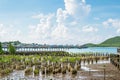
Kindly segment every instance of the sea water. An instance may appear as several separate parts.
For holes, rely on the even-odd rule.
[[[75,48],[67,50],[67,52],[76,53],[87,53],[85,52],[89,53],[87,52],[96,53],[112,53],[116,54],[117,52],[117,47],[91,47],[87,48],[80,48],[82,49]]]

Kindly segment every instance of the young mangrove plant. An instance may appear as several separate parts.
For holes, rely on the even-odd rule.
[[[32,74],[33,70],[31,66],[29,69],[28,67],[25,71],[25,75],[29,75]]]
[[[39,75],[39,69],[35,69],[34,71],[34,75],[37,76]]]

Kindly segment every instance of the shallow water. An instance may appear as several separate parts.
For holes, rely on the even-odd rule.
[[[104,77],[104,75],[100,74],[93,74],[93,76],[102,77]],[[108,76],[111,77],[115,75],[105,75],[107,78]]]
[[[96,70],[89,68],[85,66],[82,66],[81,69],[85,71],[99,71],[97,70]]]
[[[78,79],[83,79],[88,78],[86,76],[82,76],[78,75],[74,76],[70,75],[70,73],[68,72],[64,75],[61,73],[53,75],[53,74],[46,75],[42,75],[40,71],[40,73],[39,76],[34,76],[34,74],[27,76],[25,76],[24,71],[24,70],[20,71],[15,71],[8,76],[5,77],[0,79],[1,80],[51,80],[49,79],[56,80],[71,80],[72,78],[75,79],[75,78]],[[86,71],[97,71],[99,70],[95,70],[85,66],[86,65],[88,64],[85,64],[81,63],[82,65],[81,66],[81,70]],[[97,65],[98,64],[106,63],[110,63],[110,61],[109,60],[105,61],[98,61]],[[101,76],[99,74],[97,75],[97,74],[93,76]],[[92,64],[96,64],[95,62]],[[34,65],[33,68],[34,70]]]

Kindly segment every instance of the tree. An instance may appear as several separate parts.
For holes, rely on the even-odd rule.
[[[3,54],[4,52],[2,49],[2,43],[0,41],[0,54]]]
[[[9,53],[13,55],[16,53],[16,50],[14,46],[10,43],[8,47]]]

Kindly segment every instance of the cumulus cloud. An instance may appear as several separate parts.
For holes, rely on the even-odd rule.
[[[57,17],[56,22],[60,23],[64,23],[65,21],[68,17],[68,16],[67,12],[63,10],[60,8],[59,8],[56,13],[56,19]]]
[[[91,10],[91,6],[86,4],[85,0],[64,0],[65,4],[65,9],[67,13],[75,17],[76,18],[81,17],[85,16],[84,17],[89,14],[90,10]]]
[[[88,26],[84,26],[82,29],[83,32],[97,32],[99,30],[95,27],[94,27],[87,25]]]
[[[5,37],[3,36],[7,33],[5,29],[4,28],[3,24],[0,24],[0,37]]]
[[[52,44],[82,44],[92,42],[96,43],[100,41],[103,38],[93,33],[98,32],[98,28],[95,27],[97,26],[93,26],[86,24],[88,25],[84,26],[83,25],[81,21],[87,16],[88,16],[91,10],[91,6],[87,4],[85,0],[64,0],[65,9],[59,8],[55,11],[57,12],[45,14],[41,13],[37,15],[32,16],[33,19],[39,19],[39,23],[35,24],[36,25],[30,24],[29,27],[28,32],[29,33],[25,34],[21,31],[13,28],[15,28],[15,26],[7,26],[7,29],[5,25],[1,24],[0,25],[0,39],[5,41],[16,40],[16,39],[25,42],[31,42],[40,43],[45,44],[43,43]],[[120,32],[120,30],[117,31]],[[5,37],[6,36],[8,37]]]
[[[36,39],[41,38],[45,38],[49,36],[53,26],[54,26],[54,20],[53,22],[54,16],[54,14],[50,14],[46,15],[40,14],[40,16],[38,18],[40,19],[40,23],[39,23],[36,25],[31,25],[29,26],[30,32],[30,34],[29,34],[31,38],[35,38]],[[36,16],[36,18],[37,18],[37,17]]]
[[[39,20],[39,22],[35,24],[34,22],[32,25],[32,23],[27,26],[26,29],[27,31],[25,32],[21,30],[17,27],[13,25],[8,25],[0,24],[0,41],[21,40],[19,41],[30,43],[28,42],[32,42],[44,44],[44,43],[51,44],[76,44],[93,43],[97,43],[102,41],[103,40],[107,39],[107,38],[112,36],[119,35],[120,31],[120,19],[113,19],[111,18],[105,21],[101,24],[101,23],[95,24],[93,23],[89,24],[88,20],[85,19],[89,16],[90,17],[92,16],[88,14],[91,12],[91,5],[87,4],[85,0],[64,0],[64,8],[58,8],[55,12],[46,14],[42,13],[35,15],[32,16],[33,21],[35,19]],[[91,18],[95,20],[101,21],[102,20],[98,17],[93,16],[95,17]],[[115,31],[116,29],[116,34],[113,30],[113,29],[113,27]],[[102,27],[104,26],[107,27],[107,28]],[[104,33],[101,33],[101,29],[102,31]],[[107,29],[110,28],[112,28],[112,29]],[[90,22],[92,22],[91,20]]]
[[[23,38],[22,32],[20,30],[14,29],[16,28],[12,25],[13,26],[9,25],[0,24],[0,41],[9,41],[19,39],[17,40],[22,40]]]
[[[44,43],[48,43],[53,41],[55,44],[55,42],[58,43],[66,44],[67,42],[69,43],[73,43],[71,42],[75,43],[79,42],[79,39],[75,41],[73,40],[76,38],[81,36],[78,36],[79,32],[81,32],[82,27],[80,23],[79,22],[80,18],[81,20],[88,15],[91,10],[91,6],[87,4],[86,4],[85,0],[64,0],[65,9],[59,8],[58,8],[56,12],[52,14],[42,14],[31,16],[36,19],[40,19],[40,23],[39,23],[35,25],[31,25],[29,26],[30,32],[29,34],[30,38],[35,38],[33,39],[39,40],[39,43],[42,39],[42,42],[47,41]],[[89,27],[88,31],[94,31],[94,30],[92,27]],[[96,30],[95,28],[95,32]],[[87,28],[86,29],[87,31]]]
[[[109,19],[108,20],[103,22],[102,24],[106,27],[108,27],[106,28],[112,27],[118,30],[115,31],[118,33],[120,33],[120,20],[118,19],[113,19],[111,18]]]
[[[64,38],[68,37],[67,32],[68,32],[68,28],[61,24],[58,24],[56,28],[52,31],[52,37],[55,38],[59,38],[57,39]]]
[[[120,33],[120,29],[117,29],[117,33]]]
[[[45,14],[41,13],[37,15],[32,16],[33,19],[39,19],[39,23],[34,25],[32,24],[29,25],[28,33],[26,34],[22,34],[22,31],[14,29],[10,27],[4,28],[4,26],[2,23],[0,26],[0,39],[6,40],[12,40],[17,39],[21,41],[30,42],[36,42],[44,44],[44,43],[53,44],[81,44],[91,42],[96,42],[101,40],[100,36],[98,36],[95,34],[94,33],[98,31],[98,28],[94,27],[96,26],[92,26],[86,25],[88,26],[83,26],[81,21],[87,16],[88,16],[91,10],[91,6],[87,4],[85,0],[64,0],[65,9],[59,8],[55,11],[57,12]],[[9,39],[7,38],[5,39],[4,35],[9,36]],[[120,32],[120,30],[117,31]],[[92,37],[94,38],[91,38]]]

